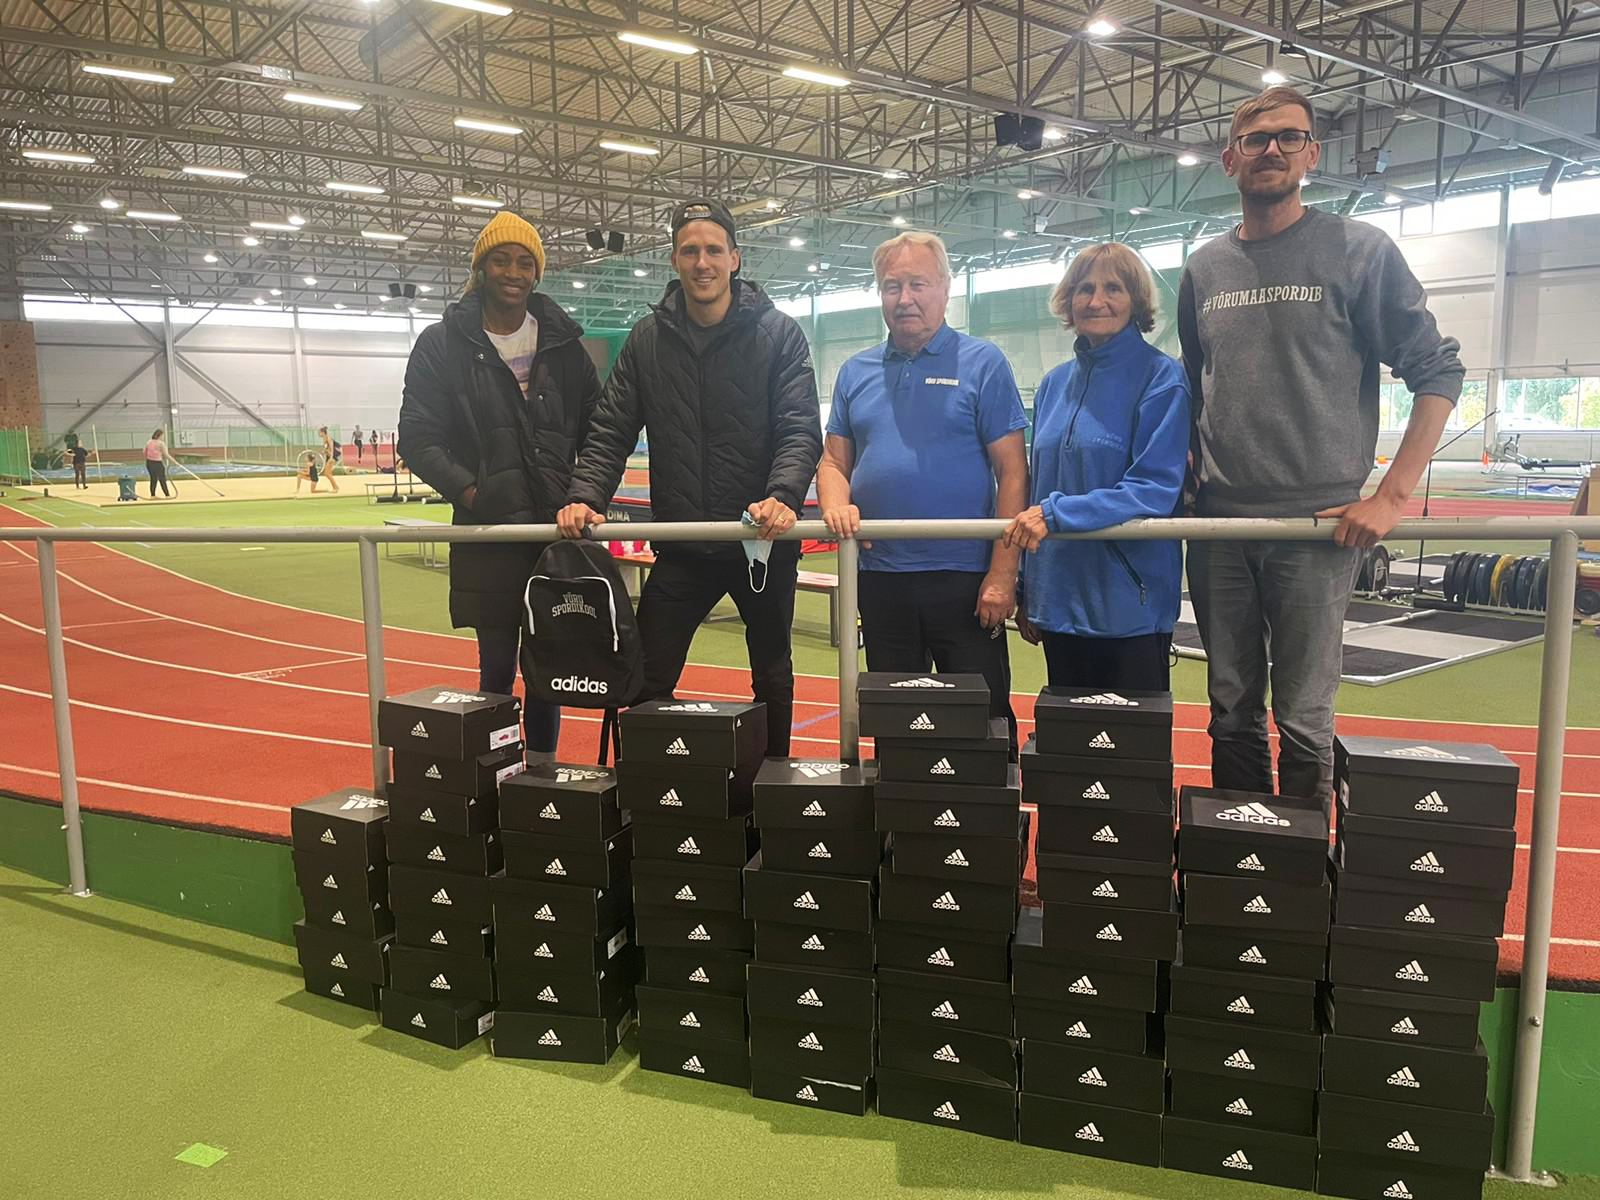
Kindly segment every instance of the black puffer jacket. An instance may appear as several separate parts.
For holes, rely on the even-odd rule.
[[[632,329],[613,368],[573,475],[571,498],[602,512],[609,504],[642,428],[648,431],[652,517],[658,521],[737,521],[750,504],[775,495],[799,515],[820,458],[822,445],[817,389],[809,348],[797,322],[777,309],[758,285],[735,279],[732,307],[714,340],[698,355],[689,338],[682,285],[672,282],[658,305]],[[733,543],[671,544],[672,551],[723,556],[743,553]]]
[[[538,342],[526,397],[483,329],[482,298],[474,292],[448,307],[441,322],[422,331],[408,362],[398,428],[398,452],[413,472],[454,503],[454,525],[550,523],[567,496],[575,455],[583,443],[600,392],[595,366],[581,342],[582,328],[551,298],[536,291],[529,296],[528,311],[538,323]],[[523,590],[542,545],[455,544],[450,555],[450,615],[455,627],[511,627],[521,623]],[[465,508],[460,498],[469,485],[477,485],[472,508]]]

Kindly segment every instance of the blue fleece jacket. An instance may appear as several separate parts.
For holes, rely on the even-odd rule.
[[[1073,359],[1047,373],[1036,391],[1030,501],[1041,507],[1047,527],[1054,532],[1090,532],[1134,519],[1172,516],[1179,503],[1190,441],[1189,384],[1180,363],[1147,343],[1132,323],[1098,348],[1079,338]],[[1094,637],[1127,637],[1173,630],[1180,609],[1181,547],[1177,541],[1045,541],[1024,563],[1024,595],[1028,619],[1040,630]]]

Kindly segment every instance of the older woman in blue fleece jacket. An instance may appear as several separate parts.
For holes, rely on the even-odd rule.
[[[1066,328],[1078,334],[1072,359],[1044,375],[1035,398],[1030,507],[1016,517],[1004,536],[1005,545],[1027,549],[1017,623],[1025,640],[1043,643],[1051,686],[1168,691],[1171,636],[1180,605],[1181,545],[1176,541],[1045,541],[1047,532],[1090,532],[1139,518],[1172,516],[1179,506],[1190,434],[1189,384],[1180,362],[1149,345],[1141,334],[1153,329],[1156,307],[1151,276],[1133,249],[1111,242],[1078,253],[1050,298],[1050,309]]]

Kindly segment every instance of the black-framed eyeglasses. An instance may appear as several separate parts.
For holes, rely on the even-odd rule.
[[[1301,129],[1288,129],[1268,132],[1253,132],[1241,135],[1235,140],[1242,155],[1253,157],[1263,155],[1271,143],[1276,140],[1280,153],[1293,154],[1301,152],[1310,144],[1312,137],[1310,131]]]

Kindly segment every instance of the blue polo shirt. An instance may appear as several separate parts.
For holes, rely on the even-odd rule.
[[[865,519],[977,519],[994,517],[996,484],[986,448],[1006,435],[1026,427],[1026,419],[1009,363],[996,345],[958,332],[945,324],[916,355],[902,354],[888,341],[858,353],[841,366],[835,385],[827,431],[855,443],[850,495]],[[890,540],[861,549],[861,568],[882,571],[987,571],[993,543],[978,541],[926,541]]]

